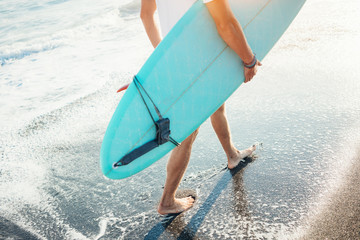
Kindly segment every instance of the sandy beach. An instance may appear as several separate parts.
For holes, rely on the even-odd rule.
[[[112,1],[91,1],[83,0],[57,1],[41,0],[25,4],[16,1],[4,0],[0,5],[6,21],[0,23],[0,113],[0,239],[260,239],[360,239],[360,72],[358,56],[360,52],[360,6],[357,0],[308,0],[289,28],[263,61],[258,73],[251,83],[242,85],[227,101],[226,108],[233,138],[237,148],[244,149],[257,142],[256,158],[248,160],[234,171],[226,170],[226,157],[209,121],[204,123],[194,144],[190,162],[179,189],[196,193],[196,203],[192,209],[175,217],[158,215],[156,208],[162,193],[166,175],[167,156],[132,177],[118,181],[107,179],[102,175],[99,164],[100,148],[107,125],[122,95],[115,92],[119,87],[129,82],[153,50],[139,18],[140,0]]]
[[[348,172],[342,173],[342,181],[340,185],[330,193],[326,194],[322,200],[320,211],[309,219],[308,225],[304,235],[301,239],[360,239],[360,157],[360,151],[358,151],[358,155],[352,159],[353,164]]]

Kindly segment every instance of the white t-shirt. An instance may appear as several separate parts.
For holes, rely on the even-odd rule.
[[[192,5],[193,3],[197,1],[198,0],[156,0],[157,8],[160,21],[160,22],[161,31],[164,38],[167,34],[176,23],[185,13]],[[204,3],[208,3],[214,0],[203,0]]]

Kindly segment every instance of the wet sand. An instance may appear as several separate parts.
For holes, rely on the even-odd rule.
[[[190,162],[179,189],[194,189],[198,197],[193,208],[175,218],[164,218],[157,213],[156,206],[161,196],[166,176],[166,156],[142,172],[125,180],[115,181],[104,178],[99,168],[99,153],[104,132],[120,97],[115,95],[116,89],[134,76],[132,71],[112,73],[106,84],[95,92],[6,131],[0,133],[0,160],[2,164],[0,174],[0,239],[138,239],[337,239],[359,239],[360,158],[355,156],[360,141],[360,83],[359,79],[360,73],[356,58],[360,53],[359,43],[358,5],[356,1],[316,0],[307,2],[297,19],[263,62],[261,70],[250,84],[243,84],[227,102],[228,119],[235,144],[240,150],[258,142],[264,147],[257,149],[258,158],[241,166],[238,172],[225,171],[226,157],[209,121],[204,123],[194,144]],[[128,68],[133,65],[128,63],[123,66]]]
[[[39,238],[37,237],[31,233],[23,229],[19,226],[0,216],[0,239],[7,239],[26,240],[35,240]]]
[[[324,206],[321,211],[310,220],[308,229],[302,239],[360,239],[360,147],[359,149],[359,154],[353,159],[353,163],[350,170],[345,173],[343,182],[339,188],[330,194],[328,198],[324,199]]]

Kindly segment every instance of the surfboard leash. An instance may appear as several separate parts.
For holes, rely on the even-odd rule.
[[[171,133],[170,128],[170,118],[163,118],[158,108],[148,93],[138,79],[135,74],[133,81],[136,88],[154,124],[156,128],[156,139],[152,140],[137,148],[128,153],[124,156],[117,162],[112,166],[117,167],[126,165],[150,151],[159,146],[167,142],[170,142],[176,146],[181,145],[177,141],[170,136]],[[148,104],[147,104],[142,91],[146,94],[147,97],[151,102],[160,120],[155,121],[155,119],[149,108]]]
[[[151,117],[153,121],[155,126],[157,126],[157,121],[155,121],[153,116],[150,111],[148,105],[147,105],[145,100],[139,88],[139,85],[141,88],[147,96],[152,103],[157,114],[160,120],[164,119],[161,114],[158,108],[148,93],[138,79],[136,75],[134,77],[134,82],[137,89]],[[169,137],[169,141],[172,142],[175,146],[179,146],[180,144],[170,136]],[[169,119],[169,123],[170,125],[170,121]]]

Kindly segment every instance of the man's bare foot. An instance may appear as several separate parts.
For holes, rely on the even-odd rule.
[[[189,209],[193,206],[195,200],[190,195],[189,197],[183,198],[175,198],[174,202],[172,204],[166,205],[161,202],[160,203],[158,207],[158,210],[159,214],[163,215],[176,213],[180,213],[185,211]]]
[[[250,147],[241,151],[237,150],[237,154],[235,156],[231,157],[228,158],[228,168],[231,169],[235,168],[240,162],[245,162],[244,158],[245,158],[251,155],[256,149],[256,145],[254,145]]]

